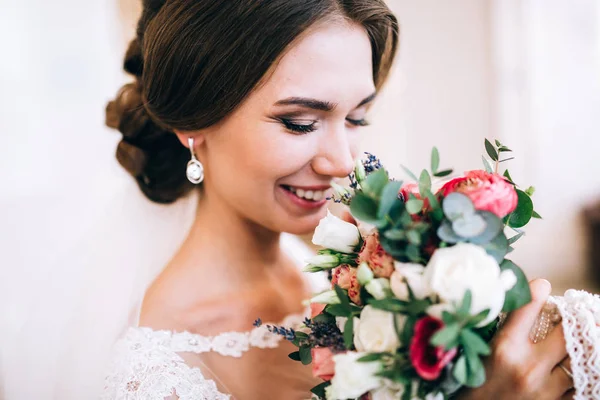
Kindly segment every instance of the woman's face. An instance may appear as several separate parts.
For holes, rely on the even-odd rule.
[[[366,111],[375,94],[369,37],[361,26],[347,23],[331,22],[316,27],[299,39],[281,59],[262,86],[253,92],[240,107],[223,121],[198,135],[196,151],[205,168],[204,186],[206,195],[243,218],[273,231],[300,234],[311,232],[325,214],[331,179],[346,177],[353,169],[359,138],[364,128]]]

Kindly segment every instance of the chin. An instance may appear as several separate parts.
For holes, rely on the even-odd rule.
[[[284,232],[296,235],[303,235],[312,234],[322,218],[326,216],[327,209],[325,206],[320,212],[313,215],[303,217],[299,218],[290,216],[282,225],[281,232]]]

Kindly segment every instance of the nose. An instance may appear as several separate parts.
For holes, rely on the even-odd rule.
[[[354,169],[354,161],[356,154],[355,143],[349,138],[349,134],[343,125],[339,127],[333,127],[324,133],[320,142],[318,155],[314,159],[312,163],[312,168],[317,174],[326,176],[343,178],[349,175]]]

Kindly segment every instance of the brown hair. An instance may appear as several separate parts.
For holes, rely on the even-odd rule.
[[[238,107],[257,85],[290,44],[309,27],[327,18],[341,17],[362,25],[369,36],[372,48],[373,76],[377,88],[381,87],[389,73],[398,43],[398,27],[397,20],[382,0],[144,0],[142,14],[137,29],[137,36],[131,43],[125,56],[124,69],[136,77],[135,82],[125,85],[114,100],[108,104],[106,114],[107,125],[120,131],[124,136],[117,149],[117,159],[136,179],[143,193],[154,202],[171,203],[194,187],[186,180],[185,169],[190,153],[178,140],[173,130],[191,131],[206,128],[220,121]]]

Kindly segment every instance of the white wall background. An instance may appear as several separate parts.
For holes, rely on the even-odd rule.
[[[584,223],[580,208],[600,198],[600,170],[596,156],[600,147],[600,0],[518,0],[388,0],[401,21],[401,49],[392,80],[380,98],[372,117],[373,125],[363,147],[381,156],[391,171],[401,177],[400,163],[419,169],[428,165],[430,148],[435,144],[441,151],[443,166],[453,166],[459,171],[481,167],[483,137],[497,137],[514,149],[517,157],[511,167],[513,177],[525,185],[535,184],[537,209],[546,218],[533,224],[514,257],[533,276],[545,276],[563,286],[586,287]],[[0,1],[0,133],[3,139],[0,157],[0,248],[8,261],[2,268],[25,277],[32,267],[49,259],[64,238],[82,231],[102,214],[89,215],[85,201],[92,196],[111,196],[103,190],[106,182],[128,179],[117,167],[113,155],[118,136],[103,126],[104,106],[123,81],[121,62],[126,40],[135,23],[129,19],[137,10],[133,0],[119,4],[114,0],[58,0],[50,2],[42,0]]]

